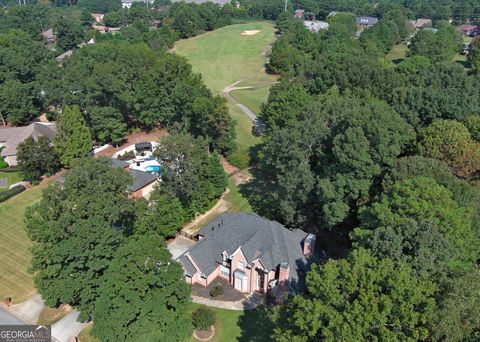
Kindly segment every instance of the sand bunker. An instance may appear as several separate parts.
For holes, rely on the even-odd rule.
[[[250,36],[255,35],[261,31],[259,30],[244,30],[241,34],[241,35]]]

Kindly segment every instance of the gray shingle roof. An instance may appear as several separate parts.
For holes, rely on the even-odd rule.
[[[218,263],[222,263],[222,252],[226,251],[230,256],[240,246],[249,264],[258,258],[267,270],[275,270],[281,262],[288,262],[290,266],[290,282],[298,284],[303,282],[302,274],[307,270],[308,262],[303,253],[302,243],[307,233],[299,229],[289,230],[279,223],[261,217],[257,215],[243,212],[235,213],[226,212],[217,217],[197,233],[203,237],[200,241],[185,252],[183,256],[188,253],[199,267],[207,276],[214,271]]]
[[[116,169],[124,169],[128,167],[129,165],[130,164],[126,162],[118,159],[112,158],[110,158],[110,162],[112,167]]]
[[[0,129],[0,142],[4,142],[6,146],[2,151],[0,155],[5,156],[16,155],[17,148],[19,144],[29,137],[33,137],[36,141],[40,137],[44,136],[50,141],[54,140],[55,132],[55,124],[47,124],[35,122],[28,126],[18,127],[4,128]]]
[[[129,187],[130,191],[134,192],[150,184],[156,180],[158,175],[150,173],[136,170],[130,170],[129,172],[131,175],[133,179],[133,185]]]
[[[187,256],[183,255],[177,260],[182,264],[182,265],[185,271],[186,275],[191,277],[192,276],[196,273],[196,269],[191,262]]]

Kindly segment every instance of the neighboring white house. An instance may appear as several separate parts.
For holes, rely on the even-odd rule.
[[[130,9],[132,5],[133,1],[131,0],[122,0],[122,8],[125,8]]]
[[[328,30],[329,26],[330,25],[326,22],[322,21],[317,21],[313,20],[315,21],[304,21],[304,26],[311,32],[316,33],[320,31],[321,30]]]

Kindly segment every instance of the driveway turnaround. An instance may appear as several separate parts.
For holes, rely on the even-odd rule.
[[[61,342],[71,342],[72,338],[77,336],[83,329],[88,323],[81,323],[77,321],[80,313],[77,311],[72,311],[67,315],[59,321],[52,325],[52,336]]]
[[[179,235],[173,241],[168,244],[167,245],[167,249],[169,250],[172,255],[172,259],[176,260],[179,256],[183,253],[191,246],[195,244],[195,241],[193,241],[183,236]]]
[[[37,294],[30,299],[19,304],[11,305],[10,310],[18,316],[27,321],[33,324],[37,322],[40,314],[45,306],[42,299],[40,294]]]

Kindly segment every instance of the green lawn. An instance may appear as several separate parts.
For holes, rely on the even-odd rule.
[[[225,196],[225,200],[227,201],[229,206],[228,210],[230,211],[237,212],[241,211],[252,212],[252,209],[247,199],[240,193],[239,189],[236,185],[234,180],[231,177],[229,180],[228,187],[231,191]]]
[[[239,311],[211,308],[216,314],[215,335],[210,341],[217,342],[228,342],[232,341],[251,342],[255,341],[260,342],[264,342],[271,341],[270,336],[272,332],[272,327],[267,317],[268,311],[263,306],[250,311]],[[192,304],[192,311],[202,306],[198,304]],[[197,341],[193,336],[186,341],[193,342]]]
[[[262,103],[265,103],[268,97],[271,85],[267,85],[258,88],[235,90],[229,94],[239,102],[247,106],[251,110],[258,116],[260,113]]]
[[[176,42],[174,51],[179,54],[187,57],[192,65],[195,72],[201,73],[206,84],[215,94],[220,94],[224,87],[255,73],[259,73],[265,62],[262,53],[274,39],[274,24],[267,22],[252,22],[250,23],[230,25],[192,38]],[[244,30],[259,30],[260,32],[251,36],[241,35]]]
[[[23,180],[21,174],[18,172],[0,172],[0,179],[3,178],[7,178],[7,186],[5,187],[0,187],[0,191],[8,189],[10,185],[20,182]]]
[[[262,54],[275,39],[274,32],[274,25],[269,22],[252,22],[232,25],[188,39],[176,42],[174,52],[187,57],[193,68],[194,72],[201,73],[206,84],[214,94],[221,94],[225,87],[237,81],[243,80],[240,86],[255,85],[262,85],[267,86],[275,81],[276,77],[266,74],[262,69],[266,61]],[[251,135],[252,122],[238,107],[229,102],[229,108],[231,115],[236,122],[237,142],[240,147],[248,147],[257,144],[260,140]],[[268,94],[267,88],[246,96],[250,103],[258,107],[259,103],[266,101]],[[247,36],[241,34],[246,30],[258,30],[258,34]]]
[[[29,298],[36,292],[31,275],[27,271],[30,266],[30,262],[31,258],[29,250],[31,243],[26,234],[24,220],[24,213],[26,208],[39,200],[42,195],[42,189],[46,186],[44,185],[24,192],[0,204],[0,241],[2,241],[2,247],[0,250],[0,297],[11,296],[15,304]]]
[[[391,51],[387,54],[386,58],[394,63],[394,64],[398,64],[402,61],[407,57],[408,48],[406,44],[405,43],[401,43],[394,46]]]

